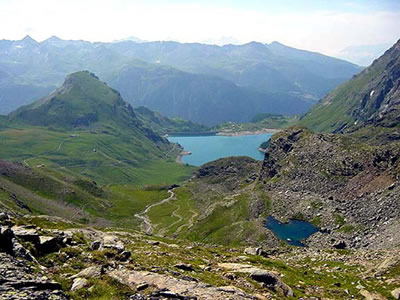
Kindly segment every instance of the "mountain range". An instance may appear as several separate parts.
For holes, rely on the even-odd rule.
[[[119,93],[88,70],[70,74],[54,92],[5,116],[0,116],[0,156],[7,161],[0,160],[0,263],[0,296],[37,299],[223,299],[399,299],[400,241],[400,154],[398,106],[400,96],[399,41],[368,68],[331,92],[297,123],[313,128],[316,132],[301,126],[294,126],[274,134],[267,144],[263,162],[246,157],[229,157],[210,162],[196,168],[175,163],[175,158],[182,149],[160,136],[168,129],[201,129],[202,125],[165,117],[144,107],[132,108]],[[302,249],[289,245],[291,238],[281,239],[265,224],[267,216],[275,218],[282,229],[287,221],[316,226],[316,232],[302,241]],[[259,114],[253,121],[271,119],[276,123],[297,122],[297,118],[288,119],[272,115]]]
[[[39,43],[28,36],[19,41],[0,40],[0,113],[5,114],[23,105],[43,97],[56,88],[68,74],[85,69],[94,72],[112,87],[118,89],[123,97],[134,107],[143,105],[172,117],[178,117],[209,125],[227,121],[249,121],[256,113],[297,114],[305,112],[322,96],[342,82],[359,72],[361,68],[345,61],[306,51],[291,48],[278,43],[264,44],[254,42],[243,45],[216,46],[201,44],[183,44],[175,42],[143,42],[125,41],[110,43],[92,43],[84,41],[68,41],[53,37]],[[209,120],[211,110],[215,116]]]

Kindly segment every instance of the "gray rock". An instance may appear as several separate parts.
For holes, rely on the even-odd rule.
[[[5,226],[0,226],[0,250],[1,250],[9,254],[13,254],[13,241],[14,235],[12,231],[9,227]]]
[[[124,260],[128,260],[131,256],[131,252],[126,250],[122,252],[121,255],[121,260],[126,261]]]
[[[100,249],[100,248],[102,244],[102,242],[98,240],[97,241],[93,241],[89,246],[89,249],[93,251],[96,250]]]
[[[400,288],[398,288],[394,289],[392,292],[391,290],[391,294],[394,298],[395,299],[397,300],[400,299]]]
[[[21,226],[14,226],[10,229],[12,230],[14,235],[19,238],[23,240],[31,242],[36,245],[37,244],[39,244],[39,234],[37,230],[33,228],[29,227]]]
[[[87,268],[72,276],[71,275],[71,279],[78,278],[83,278],[81,277],[89,278],[100,277],[103,272],[103,267],[101,266],[92,266]]]
[[[72,291],[76,291],[83,288],[88,286],[89,282],[84,278],[75,278],[72,285],[71,290]]]
[[[335,243],[334,242],[333,247],[336,249],[344,249],[348,246],[347,245],[345,241],[339,241]]]
[[[36,260],[32,255],[29,250],[28,250],[25,248],[14,238],[12,241],[12,245],[13,247],[12,251],[14,256],[26,259],[27,260],[33,262],[33,261],[36,262]]]
[[[63,300],[68,298],[61,290],[61,286],[59,283],[48,280],[41,271],[37,272],[34,272],[33,267],[28,264],[25,260],[17,259],[14,257],[5,253],[0,253],[0,299],[42,299]]]
[[[293,292],[291,288],[282,281],[278,276],[271,272],[263,270],[256,270],[252,272],[251,271],[250,276],[251,278],[266,285],[269,288],[277,292],[282,292],[283,295],[292,297],[293,296]]]
[[[179,269],[181,270],[188,271],[192,271],[194,270],[192,265],[190,264],[181,263],[174,265],[174,267]]]
[[[118,236],[112,235],[107,235],[103,237],[103,243],[102,247],[105,249],[114,249],[121,253],[122,252],[125,250],[125,247],[123,243],[119,238]]]
[[[258,247],[259,248],[251,247],[247,247],[249,248],[245,248],[244,253],[244,254],[251,255],[260,255],[262,249]]]
[[[58,251],[63,246],[62,239],[62,238],[55,237],[49,236],[39,236],[39,244],[37,245],[37,249],[38,249],[40,253],[45,254]]]
[[[137,288],[136,286],[137,291],[141,291],[146,289],[150,286],[146,283],[143,283],[138,285],[137,284]]]

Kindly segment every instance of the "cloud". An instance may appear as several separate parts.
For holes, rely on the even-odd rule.
[[[296,13],[271,13],[267,8],[259,11],[233,7],[229,8],[208,4],[203,5],[186,2],[182,4],[173,4],[129,0],[85,0],[56,1],[52,0],[24,0],[14,1],[6,0],[0,2],[0,38],[19,39],[28,33],[40,41],[54,35],[67,39],[83,39],[93,41],[111,41],[131,36],[137,36],[146,40],[161,40],[172,39],[183,42],[198,42],[206,40],[218,40],[225,35],[245,43],[254,40],[265,42],[278,41],[292,46],[336,56],[343,49],[352,45],[367,44],[392,43],[400,37],[400,11],[365,11],[361,13],[355,12],[321,11],[303,11]]]

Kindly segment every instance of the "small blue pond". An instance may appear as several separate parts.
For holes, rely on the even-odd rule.
[[[301,241],[307,238],[320,230],[312,224],[308,222],[297,220],[292,219],[287,223],[282,223],[277,220],[272,216],[268,216],[265,225],[265,227],[269,229],[280,239],[285,241],[289,244],[295,246],[300,246],[304,247],[305,246]]]

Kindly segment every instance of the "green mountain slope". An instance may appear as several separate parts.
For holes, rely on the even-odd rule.
[[[123,97],[138,105],[142,105],[159,112],[169,117],[179,117],[209,126],[228,121],[235,120],[239,122],[249,121],[256,113],[266,111],[279,114],[294,114],[298,112],[305,112],[313,103],[298,96],[279,93],[272,93],[260,92],[238,86],[230,81],[213,76],[186,73],[170,67],[145,65],[131,65],[123,68],[109,80],[110,84],[122,93]]]
[[[389,128],[397,127],[399,123],[400,95],[399,82],[400,84],[400,40],[394,46],[387,51],[369,67],[353,78],[340,86],[333,91],[322,100],[308,113],[301,119],[300,124],[317,131],[334,132],[354,132],[368,125]]]
[[[211,130],[206,126],[181,119],[177,118],[170,118],[166,117],[143,106],[133,109],[136,115],[145,126],[162,135],[173,133],[187,133],[206,132]]]
[[[118,92],[110,88],[94,75],[86,71],[82,71],[68,76],[62,86],[48,96],[30,105],[22,107],[8,116],[8,128],[0,132],[1,143],[0,156],[4,159],[22,162],[27,166],[44,166],[54,169],[64,169],[66,173],[83,175],[103,183],[129,183],[133,185],[156,183],[172,183],[190,175],[192,168],[174,163],[176,156],[181,150],[144,125],[136,115],[131,106],[122,99]]]

